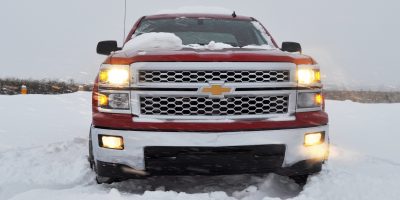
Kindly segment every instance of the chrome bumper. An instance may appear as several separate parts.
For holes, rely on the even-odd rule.
[[[328,125],[308,128],[257,131],[235,132],[220,132],[216,133],[208,132],[160,132],[138,131],[133,131],[113,130],[91,127],[91,133],[94,159],[100,161],[110,163],[114,163],[126,165],[136,170],[145,170],[144,155],[144,147],[149,146],[200,147],[214,147],[255,145],[282,144],[286,145],[286,150],[284,160],[282,167],[288,167],[301,161],[313,159],[318,160],[325,160],[329,150],[329,134]],[[98,135],[109,135],[123,136],[124,141],[124,150],[116,150],[101,148],[98,141]],[[325,142],[319,145],[308,147],[304,146],[304,133],[319,132],[325,131]]]

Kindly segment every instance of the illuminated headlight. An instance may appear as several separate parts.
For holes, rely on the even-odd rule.
[[[99,146],[105,148],[120,150],[122,150],[124,149],[124,145],[123,138],[120,136],[101,135],[99,135],[99,136]]]
[[[316,133],[306,133],[304,137],[304,145],[307,146],[312,146],[317,145],[323,143],[325,139],[325,135],[324,132],[318,132]]]
[[[98,96],[98,103],[99,107],[106,109],[111,109],[128,110],[130,107],[130,103],[129,93],[114,93],[104,94],[100,93]]]
[[[111,86],[124,87],[129,86],[129,81],[130,77],[129,66],[121,65],[103,65],[100,70],[99,75],[99,83],[102,85]]]
[[[321,93],[305,92],[298,94],[297,107],[300,108],[312,108],[319,107],[322,105],[323,101],[323,97]]]
[[[297,75],[298,83],[301,84],[305,84],[307,85],[315,83],[320,83],[321,81],[321,76],[320,71],[321,70],[312,68],[304,67],[299,67],[297,71]]]

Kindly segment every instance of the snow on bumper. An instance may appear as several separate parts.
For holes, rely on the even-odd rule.
[[[242,146],[249,145],[285,144],[286,148],[285,157],[282,167],[288,167],[298,162],[311,159],[324,160],[329,148],[329,142],[328,125],[315,127],[294,129],[255,131],[239,132],[220,132],[216,133],[204,132],[160,132],[138,131],[111,130],[91,127],[93,148],[93,152],[95,160],[111,163],[123,164],[138,170],[145,170],[144,157],[144,147],[149,146],[170,146],[177,147],[181,146],[204,147]],[[124,150],[117,150],[101,148],[98,141],[98,135],[109,135],[122,136],[124,140]],[[320,132],[325,131],[325,142],[315,146],[308,147],[304,146],[304,133]]]

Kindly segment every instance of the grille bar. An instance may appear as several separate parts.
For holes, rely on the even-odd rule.
[[[140,110],[142,115],[159,116],[229,116],[252,115],[280,114],[284,114],[288,113],[289,95],[275,95],[263,96],[227,96],[223,98],[210,98],[206,96],[172,96],[168,97],[162,96],[140,96]]]
[[[242,70],[238,71],[232,70],[233,71],[225,70],[215,70],[209,71],[207,70],[201,71],[169,70],[164,71],[162,70],[139,70],[139,82],[148,83],[206,83],[210,81],[223,81],[227,83],[258,83],[281,82],[290,82],[290,70],[269,70],[265,71],[261,70]]]
[[[225,147],[177,147],[149,146],[144,148],[145,166],[147,171],[154,175],[166,175],[170,174],[179,175],[201,175],[251,173],[260,173],[271,172],[281,167],[284,160],[286,148],[285,145],[277,144],[273,144],[271,145],[237,146]]]

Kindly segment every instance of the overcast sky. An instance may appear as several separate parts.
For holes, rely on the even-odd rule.
[[[341,87],[356,88],[360,87],[378,89],[382,87],[400,89],[400,65],[398,61],[400,44],[400,1],[394,0],[377,1],[373,0],[274,0],[157,0],[128,0],[128,11],[127,24],[128,30],[139,17],[168,9],[173,9],[183,6],[215,6],[235,10],[238,14],[253,16],[263,23],[279,43],[283,41],[296,41],[301,43],[305,53],[314,57],[321,65],[325,83]],[[54,78],[67,80],[71,78],[81,82],[92,82],[100,64],[106,57],[95,54],[95,48],[98,41],[102,40],[115,39],[121,43],[123,35],[123,0],[0,0],[0,59],[0,77],[18,77],[38,79],[47,78]]]

